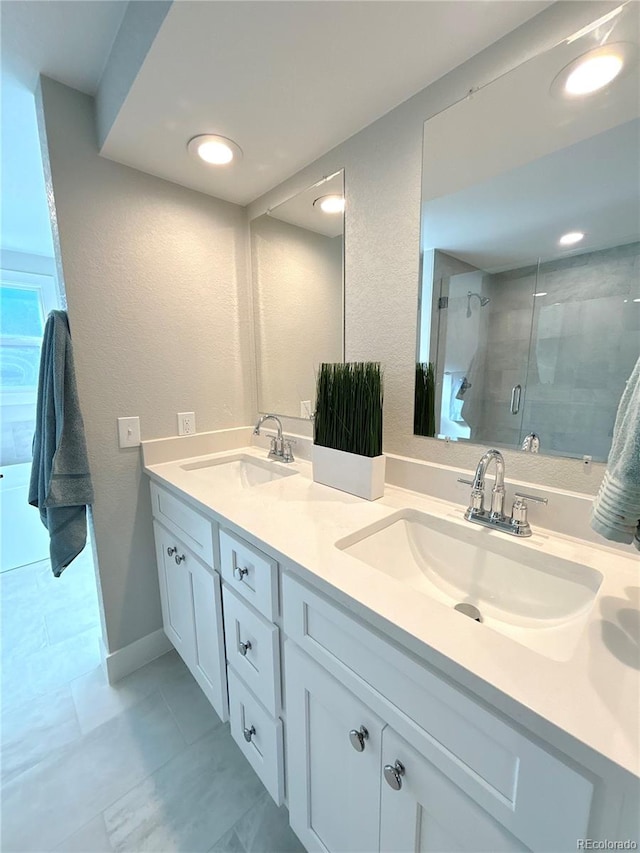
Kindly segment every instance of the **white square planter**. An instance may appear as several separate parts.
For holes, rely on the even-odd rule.
[[[314,481],[349,493],[370,500],[375,500],[383,496],[384,492],[385,464],[385,456],[368,457],[333,449],[318,445],[314,445],[312,458],[313,466],[313,477]]]

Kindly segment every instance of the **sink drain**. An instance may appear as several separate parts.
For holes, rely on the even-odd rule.
[[[467,603],[460,603],[455,605],[454,609],[473,619],[478,622],[482,622],[482,617],[480,612],[478,608],[471,604]]]

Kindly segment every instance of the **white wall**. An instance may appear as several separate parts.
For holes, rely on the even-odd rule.
[[[47,78],[41,78],[40,118],[46,132],[61,256],[90,461],[95,490],[94,520],[108,647],[113,652],[162,627],[148,485],[142,473],[139,449],[119,450],[117,444],[116,417],[140,415],[143,439],[176,435],[176,412],[195,410],[198,430],[211,430],[249,423],[255,412],[251,314],[247,278],[247,213],[242,209],[99,157],[96,142],[93,99]]]
[[[420,244],[420,210],[423,121],[464,97],[472,89],[487,83],[613,8],[616,4],[578,1],[557,3],[508,36],[430,86],[250,205],[251,219],[299,191],[323,175],[344,168],[346,193],[345,246],[346,294],[346,355],[349,360],[373,359],[383,362],[385,373],[385,450],[473,469],[482,451],[478,446],[442,442],[413,436],[413,393]],[[509,451],[506,455],[508,477],[580,491],[595,492],[604,469],[594,464],[587,475],[580,461],[543,457]]]
[[[302,401],[311,401],[314,409],[316,373],[319,363],[340,361],[342,357],[342,236],[331,238],[266,215],[251,222],[251,251],[256,337],[258,410],[299,417]]]

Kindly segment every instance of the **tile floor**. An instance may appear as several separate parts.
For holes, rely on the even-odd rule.
[[[112,687],[106,681],[100,659],[100,628],[92,562],[89,552],[76,560],[58,580],[51,576],[48,563],[33,564],[0,575],[2,679],[1,762],[1,845],[3,853],[56,851],[62,853],[138,853],[145,850],[166,853],[300,853],[304,850],[290,829],[286,810],[277,808],[175,651],[167,654]]]

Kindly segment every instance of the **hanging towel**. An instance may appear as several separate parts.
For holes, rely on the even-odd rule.
[[[481,427],[484,397],[483,393],[487,355],[486,346],[480,345],[473,356],[465,377],[467,384],[463,397],[463,404],[461,408],[461,417],[471,429],[471,440],[478,439],[478,432]]]
[[[620,402],[614,427],[612,444],[603,481],[593,506],[591,525],[594,530],[609,540],[629,544],[633,542],[640,551],[640,358],[628,381]]]
[[[49,532],[51,565],[54,576],[58,577],[83,549],[86,543],[86,506],[92,504],[94,498],[88,463],[83,421],[79,406],[74,367],[72,347],[67,314],[63,311],[52,311],[46,321],[41,353],[32,467],[28,503],[38,508],[42,522]]]

